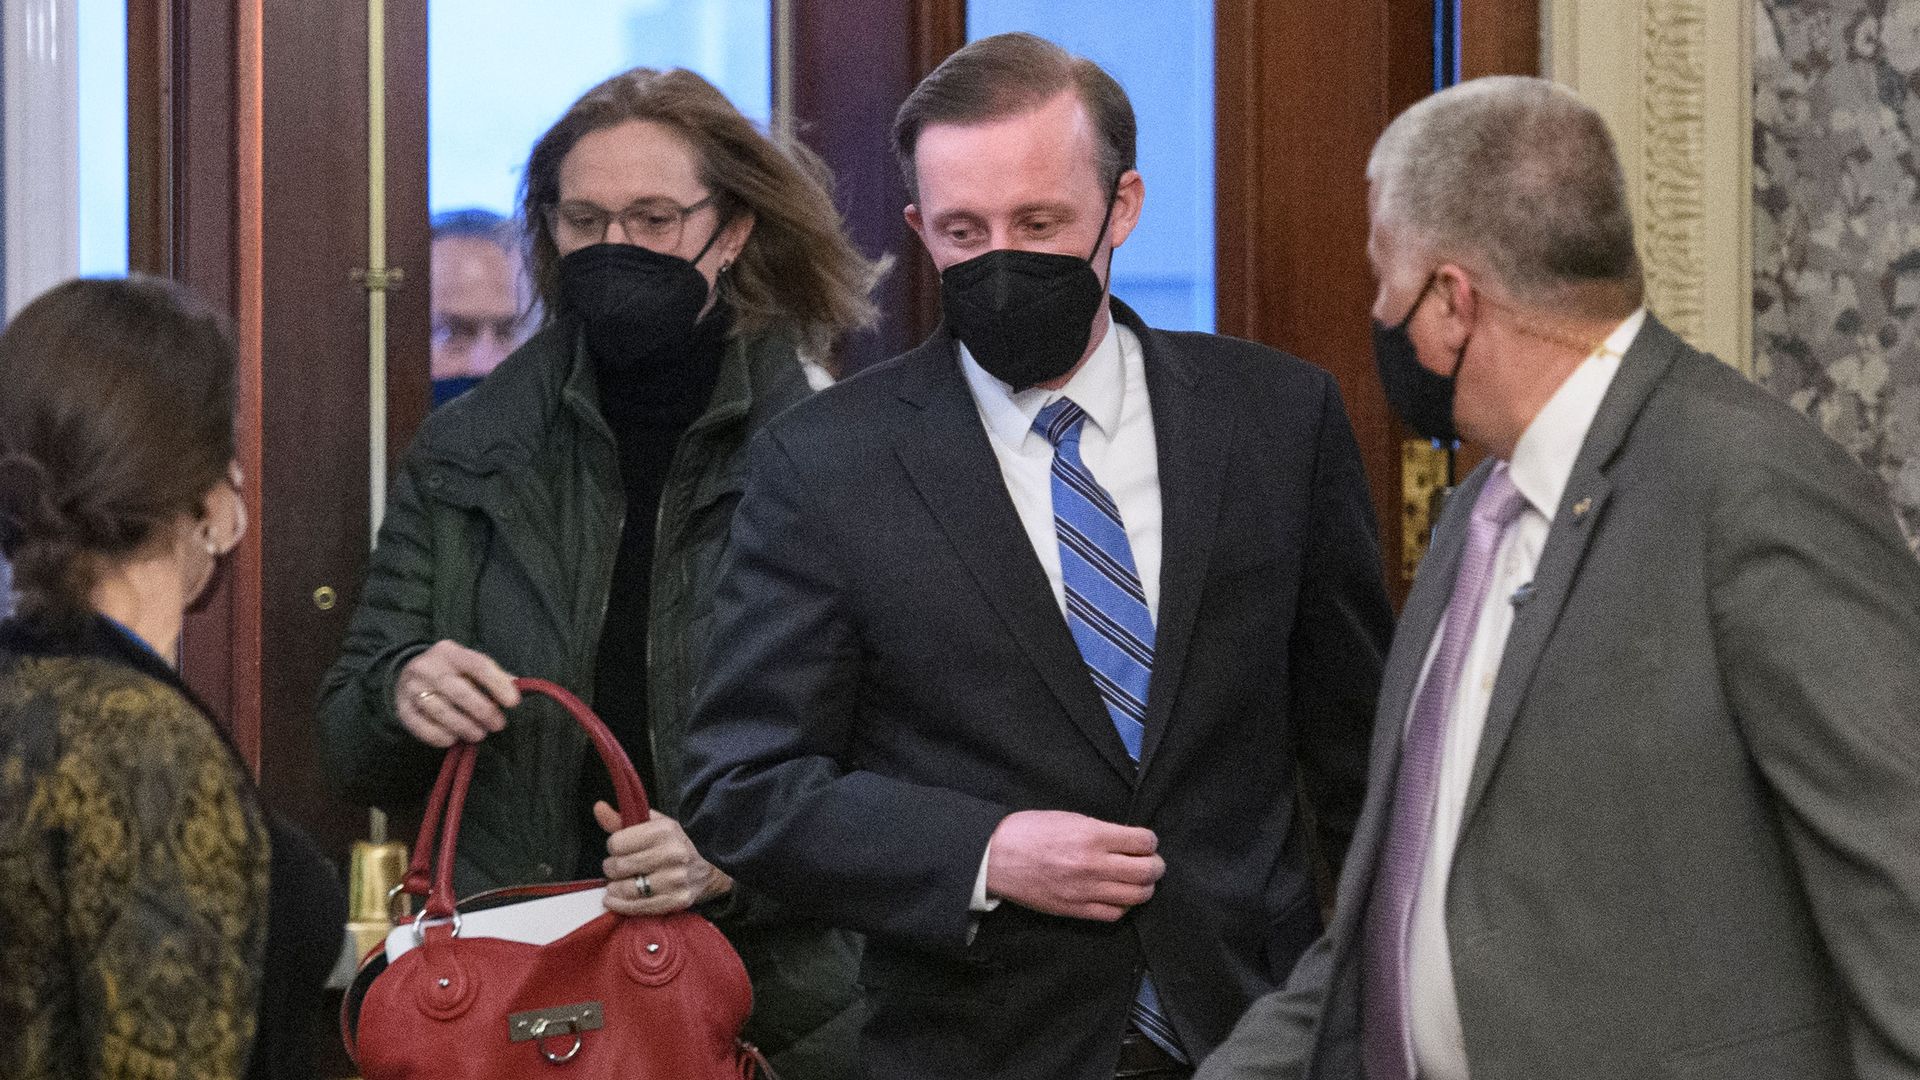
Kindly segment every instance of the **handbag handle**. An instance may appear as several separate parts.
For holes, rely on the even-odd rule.
[[[460,820],[477,758],[478,744],[459,742],[447,752],[427,805],[403,886],[406,893],[428,897],[422,913],[425,918],[445,918],[453,915],[455,906],[452,877]],[[554,699],[584,730],[613,779],[617,805],[623,829],[644,822],[651,816],[647,793],[628,756],[606,725],[577,696],[549,680],[517,677],[513,683],[523,694],[537,693]],[[429,867],[434,867],[430,884]]]

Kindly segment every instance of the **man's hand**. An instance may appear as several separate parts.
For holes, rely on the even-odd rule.
[[[987,893],[1048,914],[1111,922],[1151,897],[1166,865],[1156,853],[1157,837],[1148,829],[1115,824],[1065,811],[1018,811],[1001,820],[989,843]]]

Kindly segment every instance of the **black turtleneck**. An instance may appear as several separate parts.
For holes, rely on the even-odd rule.
[[[628,753],[650,792],[655,782],[648,723],[648,674],[646,665],[652,563],[661,498],[673,456],[685,432],[707,409],[719,374],[732,322],[730,312],[721,304],[698,323],[683,348],[643,358],[593,356],[602,414],[615,435],[627,506],[625,526],[617,556],[598,652],[595,706]],[[585,768],[593,798],[605,797],[612,791],[599,762],[590,756]],[[581,854],[595,875],[602,851],[589,844]]]

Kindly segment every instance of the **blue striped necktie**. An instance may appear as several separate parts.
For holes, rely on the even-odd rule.
[[[1087,469],[1080,455],[1080,437],[1087,413],[1069,399],[1061,398],[1041,409],[1032,426],[1056,448],[1051,470],[1051,492],[1069,628],[1131,760],[1138,766],[1145,731],[1146,705],[1156,630],[1117,504]],[[1163,1012],[1151,979],[1144,977],[1130,1017],[1141,1032],[1183,1063],[1188,1060]]]

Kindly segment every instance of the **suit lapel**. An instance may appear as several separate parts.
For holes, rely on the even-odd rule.
[[[1605,472],[1682,344],[1679,339],[1649,315],[1609,388],[1579,453],[1549,531],[1534,577],[1532,598],[1517,610],[1503,654],[1462,812],[1462,829],[1471,821],[1496,769],[1539,663],[1565,606],[1591,542],[1600,527],[1614,487]]]
[[[1154,428],[1162,508],[1161,586],[1155,632],[1154,657],[1142,751],[1142,771],[1146,769],[1170,722],[1213,550],[1227,448],[1235,437],[1231,412],[1207,400],[1190,358],[1171,346],[1117,301],[1113,301],[1114,317],[1132,329],[1141,342]]]
[[[1008,492],[976,407],[960,371],[952,340],[943,328],[906,358],[900,397],[918,410],[917,420],[904,424],[895,445],[897,456],[970,575],[1077,726],[1105,760],[1131,784],[1137,773],[1095,688]]]

